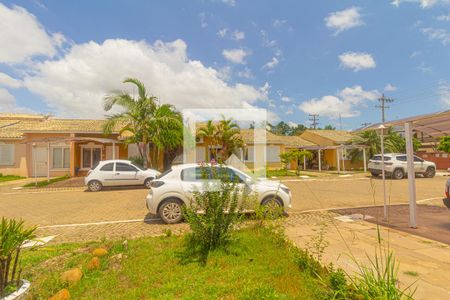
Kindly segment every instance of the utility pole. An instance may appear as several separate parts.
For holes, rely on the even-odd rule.
[[[385,110],[389,108],[389,106],[386,106],[386,103],[390,103],[394,102],[394,99],[392,98],[386,98],[383,93],[382,96],[378,99],[380,103],[381,104],[374,107],[379,108],[381,108],[382,118],[382,123],[385,123]]]
[[[316,128],[319,123],[319,118],[318,120],[319,115],[317,114],[309,114],[310,119],[308,120],[311,121],[311,126],[313,129],[317,129]]]

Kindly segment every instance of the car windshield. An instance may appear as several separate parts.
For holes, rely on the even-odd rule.
[[[370,160],[377,161],[381,161],[382,157],[381,155],[377,155],[375,156]],[[384,156],[384,161],[388,161],[391,160],[391,157],[388,156]]]

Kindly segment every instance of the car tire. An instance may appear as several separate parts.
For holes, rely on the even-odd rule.
[[[102,190],[103,187],[100,181],[96,180],[93,180],[88,183],[88,187],[89,191],[93,192],[97,192]]]
[[[377,178],[379,174],[377,173],[371,172],[371,176],[376,178],[376,176]]]
[[[435,168],[433,167],[429,167],[425,170],[427,171],[422,175],[426,178],[433,178],[435,176],[436,172]]]
[[[151,187],[151,182],[152,182],[154,178],[152,177],[145,179],[144,184],[145,187],[150,189]]]
[[[264,198],[261,203],[262,206],[273,205],[275,205],[279,207],[283,207],[283,203],[281,199],[278,197],[273,196],[269,196],[265,198]]]
[[[404,170],[400,168],[395,169],[392,173],[392,178],[398,180],[403,179],[405,175]]]
[[[183,219],[183,215],[182,208],[183,204],[180,200],[172,198],[164,201],[160,206],[158,210],[158,214],[161,219],[167,224],[173,224],[180,223]]]

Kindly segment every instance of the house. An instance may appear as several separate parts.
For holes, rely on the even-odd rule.
[[[299,136],[303,139],[316,145],[312,146],[303,147],[303,149],[313,151],[315,164],[319,165],[318,161],[320,155],[321,165],[321,169],[340,170],[362,169],[365,166],[363,161],[352,162],[349,158],[348,152],[355,146],[350,145],[353,135],[351,132],[339,130],[306,130]],[[364,148],[360,148],[364,151]]]
[[[83,175],[101,160],[116,158],[122,159],[137,155],[138,151],[135,145],[126,146],[120,142],[118,129],[113,130],[112,134],[106,137],[103,133],[104,120],[59,119],[41,115],[23,114],[0,114],[0,173],[29,177],[60,176],[68,174],[72,176]]]

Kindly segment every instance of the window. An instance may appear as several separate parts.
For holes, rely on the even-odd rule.
[[[0,142],[0,165],[14,165],[14,144],[1,144]]]
[[[55,169],[66,169],[70,167],[70,148],[66,147],[56,147],[52,148],[52,168]]]
[[[423,159],[420,158],[416,156],[414,156],[414,162],[423,162]]]
[[[138,170],[133,166],[129,164],[123,163],[116,163],[116,171],[119,172],[137,172]]]
[[[193,168],[189,168],[182,170],[181,177],[182,181],[193,181],[210,178],[211,169],[208,167],[195,167]]]
[[[381,155],[377,155],[375,156],[370,160],[377,161],[381,161]],[[384,156],[384,161],[390,161],[391,159],[392,158],[388,156]]]
[[[399,161],[406,162],[407,161],[407,157],[404,155],[402,156],[398,156],[395,158]]]
[[[267,154],[266,159],[267,157],[267,162],[280,162],[280,156],[279,158],[280,152],[280,147],[278,146],[267,146],[266,150]]]
[[[81,163],[83,169],[94,169],[98,164],[101,160],[101,156],[102,152],[101,147],[82,147],[82,160],[81,158],[82,163],[82,165]]]
[[[100,171],[113,171],[114,167],[114,163],[109,163],[105,165],[100,168]]]

